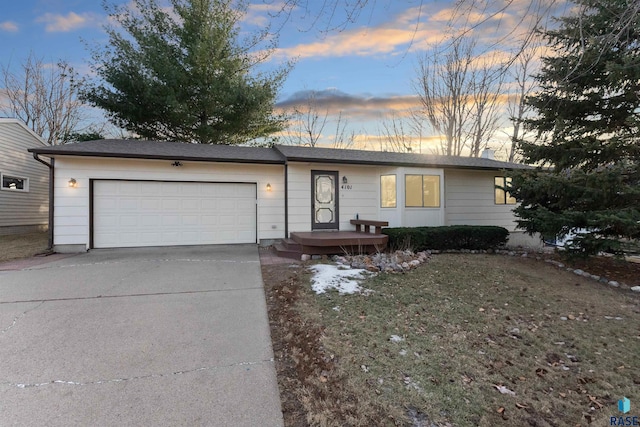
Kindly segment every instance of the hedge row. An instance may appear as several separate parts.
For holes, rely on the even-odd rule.
[[[403,249],[411,249],[415,251],[430,250],[458,250],[462,249],[479,250],[495,249],[505,245],[508,239],[509,232],[505,228],[494,226],[471,226],[462,225],[458,226],[424,227],[408,227],[386,228],[381,231],[389,237],[389,246],[392,250]]]

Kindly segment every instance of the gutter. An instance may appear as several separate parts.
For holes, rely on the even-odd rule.
[[[55,175],[54,171],[55,159],[51,158],[49,163],[41,159],[38,154],[34,152],[32,157],[37,161],[43,164],[49,168],[49,207],[48,214],[49,212],[48,227],[48,250],[53,250],[54,239],[54,179]]]

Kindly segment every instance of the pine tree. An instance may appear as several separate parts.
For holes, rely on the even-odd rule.
[[[109,38],[108,46],[94,48],[92,66],[101,81],[88,83],[82,95],[87,102],[106,111],[113,123],[147,139],[170,140],[196,143],[235,144],[266,136],[283,128],[284,121],[273,114],[273,107],[277,93],[288,71],[287,66],[268,74],[251,73],[271,52],[270,48],[256,49],[267,41],[268,35],[265,31],[243,41],[239,41],[239,23],[247,8],[229,0],[171,0],[172,10],[158,6],[157,0],[135,0],[128,6],[107,8],[118,25],[106,27]]]
[[[559,28],[544,33],[554,53],[543,59],[542,72],[536,77],[542,89],[526,101],[538,114],[526,122],[526,127],[536,132],[537,139],[520,142],[520,150],[526,162],[538,166],[535,170],[515,174],[510,191],[521,204],[515,210],[520,227],[531,233],[539,232],[547,236],[562,236],[580,229],[587,230],[575,238],[568,250],[588,256],[604,250],[619,253],[629,244],[636,244],[640,238],[640,12],[637,0],[576,0],[578,13],[559,19]]]

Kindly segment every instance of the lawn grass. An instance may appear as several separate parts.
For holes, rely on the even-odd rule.
[[[335,360],[336,375],[359,398],[367,397],[369,407],[389,415],[380,424],[480,426],[544,426],[609,425],[609,417],[618,415],[617,400],[625,396],[633,402],[640,399],[637,389],[640,382],[640,297],[627,290],[615,289],[533,260],[493,255],[444,254],[435,256],[424,266],[402,275],[381,274],[362,283],[372,293],[339,296],[338,292],[316,295],[303,285],[304,298],[299,301],[299,315],[311,323],[321,324],[323,351]],[[395,334],[401,341],[391,341]],[[515,393],[502,394],[499,389]]]
[[[48,232],[35,232],[35,233],[12,235],[0,235],[0,262],[1,262],[30,257],[42,252],[46,251],[48,244]]]

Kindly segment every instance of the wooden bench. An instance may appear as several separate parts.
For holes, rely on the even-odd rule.
[[[388,222],[386,221],[365,220],[359,219],[353,219],[349,221],[351,224],[356,226],[356,232],[362,232],[362,226],[364,226],[364,233],[370,233],[371,227],[375,227],[374,234],[381,234],[382,228],[388,226]]]

